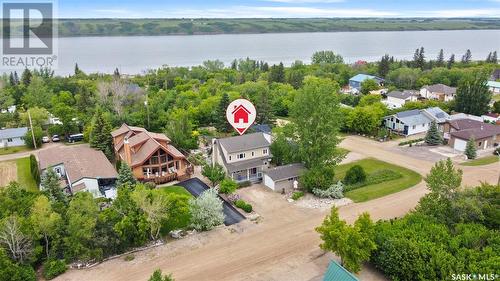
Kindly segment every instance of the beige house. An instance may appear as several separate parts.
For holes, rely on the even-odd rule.
[[[444,136],[448,141],[448,145],[459,151],[465,151],[466,145],[469,139],[474,138],[477,149],[488,149],[497,146],[500,142],[500,126],[469,119],[460,119],[458,120],[448,120],[444,125]]]
[[[268,169],[272,158],[270,150],[271,138],[270,134],[260,133],[252,133],[239,136],[213,140],[212,163],[217,163],[224,167],[227,175],[237,182],[242,182],[246,181],[255,182],[261,181],[263,176],[262,172]]]
[[[443,101],[447,102],[450,101],[454,100],[457,88],[448,86],[443,84],[436,84],[432,85],[427,85],[421,88],[420,91],[420,96],[425,98],[427,99]]]

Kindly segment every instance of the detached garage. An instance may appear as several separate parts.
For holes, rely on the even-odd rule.
[[[305,168],[301,163],[297,163],[287,165],[275,167],[264,172],[263,179],[264,185],[274,191],[280,192],[285,191],[290,191],[294,189],[294,183],[298,185],[298,179],[305,170]]]
[[[461,151],[465,151],[466,147],[467,141],[460,139],[458,139],[458,138],[454,140],[454,144],[453,148],[456,150]]]
[[[449,122],[455,131],[450,132],[450,136],[449,145],[458,151],[465,151],[467,143],[472,137],[475,140],[476,148],[480,150],[485,149],[489,149],[497,146],[500,142],[500,126],[467,119],[461,120],[456,120]]]

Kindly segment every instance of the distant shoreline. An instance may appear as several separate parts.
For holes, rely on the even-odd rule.
[[[112,18],[76,19],[58,19],[58,33],[61,38],[70,37],[158,36],[243,34],[299,33],[336,32],[366,32],[389,31],[440,31],[463,30],[500,30],[500,18],[261,18],[219,19],[215,18],[209,19],[136,19]],[[21,29],[21,25],[14,23],[12,27]]]

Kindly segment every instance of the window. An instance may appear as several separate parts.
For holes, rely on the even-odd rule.
[[[251,155],[254,156],[254,152],[252,152]]]
[[[414,125],[413,124],[412,129],[416,129],[416,125]]]
[[[12,142],[12,138],[8,138],[7,140],[8,142]]]
[[[229,160],[231,160],[231,156],[229,156]]]
[[[241,153],[237,155],[237,159],[241,159],[245,158],[245,153]]]
[[[263,149],[263,153],[265,156],[268,152],[268,149]]]
[[[425,124],[422,124],[422,127],[425,127]]]

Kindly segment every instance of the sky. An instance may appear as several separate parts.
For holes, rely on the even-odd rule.
[[[500,0],[377,0],[249,0],[245,1],[239,0],[189,0],[181,1],[165,0],[161,1],[147,0],[57,0],[59,18],[271,18],[297,17],[301,18],[316,17],[445,17],[449,18],[456,17],[500,17]]]

